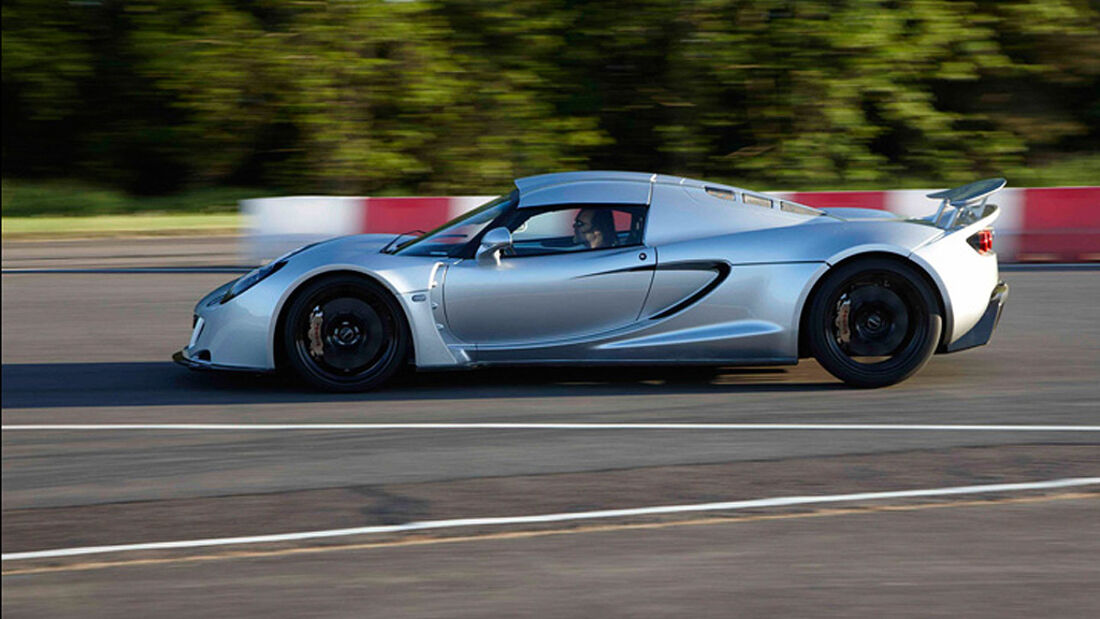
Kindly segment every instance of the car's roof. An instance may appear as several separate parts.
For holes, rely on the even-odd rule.
[[[577,171],[542,174],[515,179],[515,184],[521,192],[557,185],[576,182],[607,181],[614,181],[648,183],[660,183],[696,186],[702,186],[706,184],[715,185],[701,180],[684,177],[647,172],[623,171],[610,171],[597,170],[593,171]]]
[[[549,186],[577,182],[605,180],[650,183],[655,175],[653,173],[622,171],[598,171],[576,171],[535,175],[516,179],[515,183],[521,192],[537,189]]]
[[[518,195],[517,209],[553,207],[560,205],[650,205],[656,201],[660,208],[650,210],[646,218],[646,242],[654,244],[805,223],[812,216],[824,215],[822,211],[788,201],[783,198],[727,185],[683,177],[651,173],[616,171],[581,171],[549,174],[521,178],[515,181]]]
[[[725,200],[747,200],[758,197],[757,206],[771,204],[773,209],[820,215],[822,211],[775,196],[738,187],[684,177],[651,173],[620,171],[578,171],[538,175],[516,179],[515,184],[519,193],[518,208],[529,208],[560,204],[604,204],[649,205],[652,199],[655,186],[679,186],[686,190]]]
[[[635,204],[647,204],[651,195],[651,184],[670,184],[696,187],[713,186],[736,191],[741,189],[694,179],[644,172],[614,171],[576,171],[538,175],[516,179],[515,184],[520,194],[519,208],[534,207],[554,203],[580,203],[589,202]]]
[[[514,182],[520,194],[518,207],[523,208],[566,203],[604,203],[645,204],[649,203],[651,180],[654,175],[635,172],[596,171],[579,171],[538,175],[518,179]]]

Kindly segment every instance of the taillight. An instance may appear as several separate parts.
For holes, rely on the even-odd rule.
[[[991,252],[993,248],[994,229],[987,228],[980,231],[968,238],[968,243],[979,253],[984,255]]]

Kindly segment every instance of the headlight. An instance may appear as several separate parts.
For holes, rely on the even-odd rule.
[[[283,267],[289,258],[317,244],[313,243],[299,248],[277,258],[266,265],[257,268],[249,272],[234,282],[222,298],[220,303],[225,303],[244,292]]]
[[[270,275],[274,273],[285,265],[285,260],[278,260],[253,270],[235,281],[223,297],[220,302],[225,303],[252,287]]]

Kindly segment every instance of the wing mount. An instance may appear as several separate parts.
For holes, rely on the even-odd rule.
[[[936,226],[947,229],[976,221],[984,216],[986,203],[991,195],[1006,186],[1007,182],[1005,178],[988,178],[957,187],[927,194],[927,198],[942,200],[932,221]],[[946,211],[949,206],[954,208],[954,211]]]

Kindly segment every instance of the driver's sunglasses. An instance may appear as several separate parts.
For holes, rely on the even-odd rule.
[[[587,223],[578,219],[573,221],[573,228],[577,229],[587,227],[591,227],[592,223]]]

